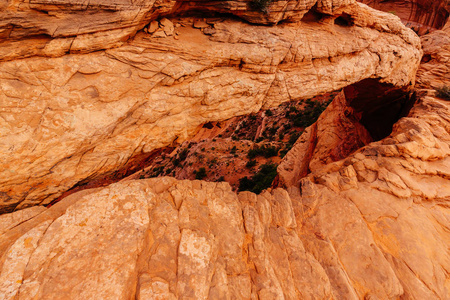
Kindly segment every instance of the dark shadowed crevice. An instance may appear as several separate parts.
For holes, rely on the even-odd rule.
[[[318,12],[315,9],[316,6],[315,6],[307,12],[300,21],[308,23],[310,22],[314,22],[314,23],[318,22],[327,17],[325,14]]]
[[[347,27],[352,26],[354,25],[354,21],[350,14],[346,14],[348,13],[344,13],[340,15],[334,20],[334,24],[341,26]]]
[[[402,117],[406,116],[414,104],[416,99],[415,94],[407,87],[400,89],[390,84],[382,83],[375,79],[366,79],[345,88],[343,88],[348,105],[352,107],[356,113],[361,113],[360,123],[367,129],[372,137],[375,141],[380,140],[388,136],[392,131],[393,125]]]

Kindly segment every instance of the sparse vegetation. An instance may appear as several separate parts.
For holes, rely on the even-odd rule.
[[[449,100],[450,102],[450,86],[444,85],[443,86],[435,89],[436,91],[436,96],[445,100]]]
[[[163,173],[164,173],[164,166],[159,166],[154,168],[153,168],[152,172],[150,176],[151,177],[157,177]]]
[[[257,163],[255,159],[253,159],[249,160],[246,164],[246,168],[250,168],[249,169],[254,167]]]
[[[206,169],[204,167],[200,167],[202,168],[199,168],[199,170],[193,172],[195,172],[195,179],[200,180],[204,179],[205,178],[207,174],[206,173]]]
[[[291,111],[287,117],[292,121],[294,126],[299,127],[307,127],[311,125],[316,122],[320,115],[325,109],[328,106],[329,102],[321,103],[317,101],[313,101],[309,99],[305,101],[306,105],[302,111],[295,112],[296,109]]]
[[[266,158],[269,158],[277,155],[278,153],[278,148],[274,146],[271,146],[264,145],[260,146],[256,146],[252,149],[250,149],[247,155],[248,158],[252,159],[258,156],[262,156]]]
[[[270,185],[276,175],[276,167],[280,161],[292,147],[299,137],[304,126],[314,122],[326,106],[326,102],[332,98],[330,95],[324,95],[315,99],[304,101],[297,101],[283,104],[278,108],[270,109],[216,125],[221,134],[198,141],[192,141],[184,143],[178,147],[175,156],[170,155],[176,149],[170,148],[163,151],[159,156],[152,158],[151,164],[152,168],[142,175],[146,178],[162,176],[175,176],[180,179],[184,179],[188,177],[203,180],[224,181],[226,175],[226,180],[230,183],[233,189],[248,190],[259,193]]]
[[[269,11],[269,9],[268,9],[271,2],[271,0],[252,0],[250,3],[251,8],[255,9],[267,14]]]
[[[248,177],[244,177],[239,180],[239,191],[250,191],[257,194],[261,193],[265,189],[271,186],[272,183],[277,174],[277,165],[272,163],[268,163],[261,166],[258,172],[250,179]]]
[[[300,133],[296,132],[292,134],[291,134],[289,138],[288,144],[292,145],[296,142],[300,135]]]

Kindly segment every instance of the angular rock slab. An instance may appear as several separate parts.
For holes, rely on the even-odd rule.
[[[30,58],[0,63],[0,213],[20,209],[32,205],[48,203],[76,184],[121,169],[136,157],[149,155],[153,150],[188,139],[202,123],[223,120],[280,104],[285,101],[309,98],[319,94],[335,90],[367,78],[376,78],[395,87],[407,86],[412,83],[421,55],[419,39],[394,16],[372,10],[365,5],[357,4],[345,7],[342,11],[352,16],[354,26],[335,25],[331,17],[328,22],[288,24],[275,27],[257,27],[236,21],[226,21],[215,24],[215,31],[209,38],[198,29],[180,27],[178,38],[154,39],[143,33],[138,36],[126,46],[101,52],[65,56],[58,58]]]
[[[227,183],[216,183],[180,181],[166,177],[154,179],[118,183],[102,189],[88,190],[71,195],[35,218],[13,228],[0,237],[0,278],[6,279],[0,283],[0,289],[7,299],[15,296],[19,299],[127,299],[136,297],[140,299],[156,298],[173,299],[215,299],[219,298],[246,299],[253,297],[268,299],[282,297],[311,299],[315,296],[328,299],[331,295],[331,287],[323,269],[311,255],[306,253],[296,232],[297,224],[289,195],[283,190],[276,190],[271,194],[267,192],[259,196],[249,193],[235,195]]]

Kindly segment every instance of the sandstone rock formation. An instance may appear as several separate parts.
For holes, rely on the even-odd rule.
[[[120,46],[144,27],[156,19],[166,16],[178,15],[187,12],[196,12],[233,14],[253,23],[266,24],[275,24],[283,20],[294,22],[300,21],[304,15],[314,7],[317,12],[332,15],[339,15],[342,7],[355,3],[355,0],[332,0],[300,1],[296,0],[268,1],[268,9],[264,12],[254,8],[252,4],[259,0],[249,1],[183,1],[165,0],[151,1],[147,0],[131,1],[124,0],[108,1],[93,1],[85,2],[62,0],[35,0],[31,1],[17,0],[5,0],[0,3],[0,60],[37,55],[50,56],[60,56],[66,53],[88,52]]]
[[[333,101],[322,114],[317,122],[307,128],[297,141],[294,146],[287,154],[278,167],[279,180],[279,184],[286,187],[298,184],[299,180],[307,175],[311,172],[317,171],[324,167],[330,163],[343,159],[358,149],[372,141],[372,137],[365,127],[360,122],[361,114],[355,113],[353,109],[347,105],[344,92],[343,90]]]
[[[448,299],[450,284],[450,215],[448,203],[450,199],[450,103],[424,95],[406,118],[399,120],[389,138],[368,145],[341,161],[332,163],[300,180],[301,184],[256,195],[248,192],[234,194],[227,183],[210,183],[198,181],[179,181],[168,177],[120,182],[106,187],[72,194],[40,214],[18,225],[11,224],[36,208],[30,208],[7,215],[3,224],[8,230],[0,236],[0,294],[5,299],[54,299],[62,297],[68,299],[247,299]]]
[[[388,138],[369,144],[343,160],[322,166],[285,190],[277,189],[257,195],[246,192],[235,195],[227,183],[209,183],[197,181],[180,181],[170,178],[125,181],[103,188],[82,191],[67,197],[50,208],[34,207],[1,216],[0,255],[0,295],[5,299],[57,298],[62,296],[68,299],[102,298],[125,299],[184,299],[189,297],[199,299],[287,299],[447,299],[450,291],[450,233],[450,215],[448,203],[450,199],[450,103],[432,97],[432,92],[424,90],[407,117],[399,121]]]
[[[193,134],[202,123],[222,120],[277,105],[284,101],[305,98],[344,87],[367,78],[375,78],[395,88],[412,85],[421,54],[419,39],[394,16],[376,11],[362,4],[352,4],[340,8],[335,15],[325,18],[320,22],[305,22],[268,27],[255,26],[232,20],[216,22],[206,35],[200,30],[185,25],[177,27],[176,38],[153,38],[142,32],[126,45],[118,48],[86,54],[68,55],[58,58],[33,57],[0,63],[0,177],[0,212],[12,211],[36,204],[46,204],[76,184],[118,170],[138,156],[147,155],[153,150],[185,139]],[[3,44],[0,51],[11,51]],[[61,45],[55,43],[55,49],[64,49]]]
[[[450,14],[450,8],[448,2],[444,0],[433,1],[419,0],[389,0],[385,1],[373,0],[361,0],[360,2],[364,3],[375,9],[391,13],[400,17],[406,26],[411,28],[420,35],[424,35],[437,29],[441,29],[445,24]]]
[[[450,20],[444,28],[422,37],[424,56],[417,75],[418,80],[417,81],[418,86],[424,88],[439,88],[446,84],[448,85],[450,81]]]

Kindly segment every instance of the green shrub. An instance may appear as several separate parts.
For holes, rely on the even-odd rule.
[[[328,106],[329,102],[322,103],[309,99],[305,101],[306,105],[302,111],[297,111],[293,109],[289,115],[287,116],[293,124],[294,126],[299,127],[307,127],[311,125],[316,122],[320,115],[326,108]]]
[[[253,167],[257,164],[256,160],[252,159],[250,160],[246,163],[246,167],[248,168],[252,168]]]
[[[298,132],[294,132],[296,133],[291,134],[289,139],[288,144],[292,145],[295,144],[295,143],[298,139],[300,135]]]
[[[239,191],[250,191],[257,194],[261,193],[265,189],[271,186],[272,183],[277,174],[277,165],[272,163],[268,163],[261,166],[258,172],[250,179],[248,177],[244,177],[239,180]]]
[[[156,167],[153,169],[151,174],[150,177],[157,177],[162,174],[164,173],[164,166],[158,166],[160,167]]]
[[[200,167],[202,168],[199,168],[199,170],[195,172],[195,179],[200,180],[201,180],[206,177],[207,173],[206,175],[206,169],[204,167]]]
[[[436,90],[436,96],[445,100],[450,100],[450,87],[446,85],[443,85],[442,87],[434,89]]]
[[[261,145],[260,147],[256,146],[252,149],[249,150],[248,155],[247,153],[248,158],[252,159],[258,156],[264,156],[265,158],[269,158],[277,155],[278,153],[278,148],[274,146]]]
[[[267,14],[269,12],[268,8],[271,2],[271,0],[252,0],[250,3],[251,8],[257,10],[258,10],[262,12]]]
[[[283,149],[279,152],[279,156],[280,158],[284,158],[284,157],[290,149],[286,148],[284,149]]]

